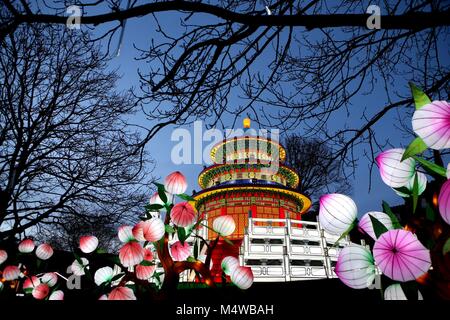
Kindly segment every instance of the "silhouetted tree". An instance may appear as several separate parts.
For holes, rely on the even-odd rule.
[[[351,185],[347,177],[342,170],[338,162],[330,163],[328,160],[333,157],[333,150],[325,142],[318,139],[310,138],[305,138],[297,134],[293,134],[286,137],[282,143],[286,150],[286,159],[285,163],[296,171],[300,177],[300,181],[297,190],[311,198],[313,202],[313,208],[317,208],[317,202],[321,195],[332,192],[345,193],[351,192]]]
[[[332,162],[337,160],[348,168],[354,168],[357,160],[353,149],[362,146],[369,160],[389,142],[375,134],[374,127],[396,111],[412,104],[407,83],[413,81],[421,86],[436,99],[448,96],[450,69],[447,57],[448,29],[450,22],[450,3],[437,0],[393,0],[380,2],[380,29],[368,29],[367,24],[371,13],[366,13],[369,6],[375,4],[370,0],[359,1],[295,0],[284,1],[232,0],[204,1],[129,1],[127,7],[121,7],[121,0],[91,2],[77,1],[83,12],[81,32],[87,28],[100,26],[98,38],[114,46],[120,39],[127,20],[132,18],[147,19],[149,27],[148,45],[138,47],[141,61],[146,62],[146,68],[139,71],[141,86],[136,93],[150,122],[145,140],[149,141],[165,126],[173,124],[187,124],[198,118],[205,119],[213,126],[221,122],[223,114],[230,114],[236,118],[246,114],[261,126],[288,129],[298,128],[310,137],[317,137],[336,146]],[[74,2],[66,0],[38,2],[3,0],[2,23],[0,27],[0,39],[22,25],[47,24],[67,24],[66,8]],[[375,94],[380,104],[369,109],[354,101],[357,96]],[[329,129],[335,115],[339,113],[362,121]],[[230,97],[239,97],[239,102],[230,103]]]
[[[0,188],[2,195],[0,217],[0,240],[10,239],[22,234],[37,232],[48,224],[55,226],[74,221],[81,223],[94,219],[107,219],[110,225],[130,216],[137,217],[136,212],[145,200],[142,188],[148,179],[143,169],[147,158],[140,147],[140,136],[127,126],[126,119],[132,115],[136,106],[135,100],[129,92],[117,93],[114,88],[118,75],[106,69],[106,63],[97,45],[89,40],[86,34],[73,34],[66,28],[58,26],[35,26],[21,27],[4,39],[0,52]],[[65,229],[72,227],[65,224]]]

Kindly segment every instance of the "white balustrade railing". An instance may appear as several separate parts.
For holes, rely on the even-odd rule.
[[[319,222],[304,221],[291,219],[279,219],[249,218],[248,225],[240,251],[240,263],[251,267],[254,273],[255,281],[289,281],[318,278],[335,278],[334,264],[337,260],[340,249],[350,243],[348,236],[342,239],[335,245],[339,237],[327,233],[320,228]],[[281,265],[270,265],[269,261],[281,260]]]

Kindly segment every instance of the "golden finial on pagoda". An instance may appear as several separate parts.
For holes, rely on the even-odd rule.
[[[245,118],[244,120],[243,118],[243,126],[245,129],[249,129],[251,125],[251,120],[249,118]]]

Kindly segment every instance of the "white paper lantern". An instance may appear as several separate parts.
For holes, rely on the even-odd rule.
[[[239,288],[245,290],[251,287],[252,283],[253,285],[254,278],[252,270],[250,267],[240,266],[235,268],[230,277],[231,281]]]
[[[354,289],[361,289],[366,288],[373,283],[375,276],[375,272],[374,259],[370,251],[366,248],[362,246],[353,244],[344,248],[340,251],[337,263],[335,267],[334,271],[341,281],[348,286]]]
[[[55,291],[49,296],[49,300],[59,301],[64,300],[64,292],[61,290],[57,290]]]
[[[371,216],[375,218],[389,230],[393,229],[393,226],[391,218],[385,213],[381,212],[373,211],[369,212],[367,212],[361,219],[358,225],[359,228],[369,235],[372,239],[376,240],[376,236],[374,230],[372,221],[370,217]]]
[[[387,150],[379,154],[375,159],[379,169],[381,177],[384,183],[393,188],[399,188],[407,185],[409,181],[413,176],[415,172],[415,160],[411,158],[401,161],[405,149],[397,148]]]
[[[336,235],[340,235],[346,231],[352,224],[355,220],[357,215],[357,207],[353,200],[349,196],[333,193],[335,194],[326,194],[320,198],[319,221],[322,228],[328,233]]]
[[[429,148],[437,150],[447,149],[450,148],[450,104],[446,101],[434,101],[425,105],[414,112],[412,120],[412,126],[414,131],[425,143]]]
[[[81,237],[80,238],[80,250],[84,253],[90,253],[96,250],[99,242],[97,237],[93,236],[83,236]]]
[[[3,277],[6,281],[10,281],[15,280],[19,278],[20,270],[17,266],[6,266],[3,271]]]
[[[95,283],[99,286],[103,284],[103,283],[107,283],[111,281],[113,277],[113,270],[111,267],[107,266],[99,269],[95,272],[94,279]]]
[[[52,287],[56,285],[58,278],[58,277],[55,272],[51,272],[49,273],[45,273],[42,277],[41,279],[42,283],[46,283],[49,287]]]
[[[235,222],[232,216],[226,215],[222,216],[220,216],[214,219],[213,224],[213,230],[219,234],[220,235],[225,237],[230,235],[234,232],[236,227]]]
[[[239,260],[236,258],[232,256],[228,256],[224,258],[221,263],[222,270],[223,270],[225,274],[230,276],[233,271],[238,267],[239,267]]]
[[[33,251],[35,247],[34,241],[30,239],[25,239],[19,244],[18,248],[19,252],[24,253],[29,253]]]
[[[48,259],[53,255],[53,251],[52,247],[48,244],[44,243],[44,244],[39,245],[36,250],[36,255],[39,259],[43,260],[47,260]]]
[[[427,184],[427,179],[426,175],[420,172],[416,172],[411,178],[405,187],[412,193],[413,192],[414,182],[416,176],[417,174],[418,180],[418,195],[420,195],[425,191]],[[394,190],[397,194],[398,195],[402,197],[410,197],[410,194],[408,194],[398,191],[394,189]]]
[[[0,265],[2,264],[7,260],[8,256],[7,252],[4,250],[0,250]]]
[[[402,289],[400,284],[392,284],[385,289],[384,294],[384,300],[408,300]],[[418,293],[418,300],[423,300],[423,297],[419,290]]]

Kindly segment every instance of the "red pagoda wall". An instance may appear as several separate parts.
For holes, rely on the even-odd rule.
[[[282,219],[286,218],[288,214],[291,219],[301,220],[301,216],[298,212],[298,205],[291,199],[280,196],[270,196],[262,194],[254,196],[247,194],[235,194],[231,196],[217,196],[210,199],[202,205],[201,212],[207,217],[208,223],[211,226],[214,219],[221,215],[232,215],[236,224],[236,231],[228,238],[232,240],[239,240],[243,238],[248,222],[248,214],[251,209],[253,218],[265,218]],[[218,235],[209,229],[208,234],[208,239],[213,240]]]

